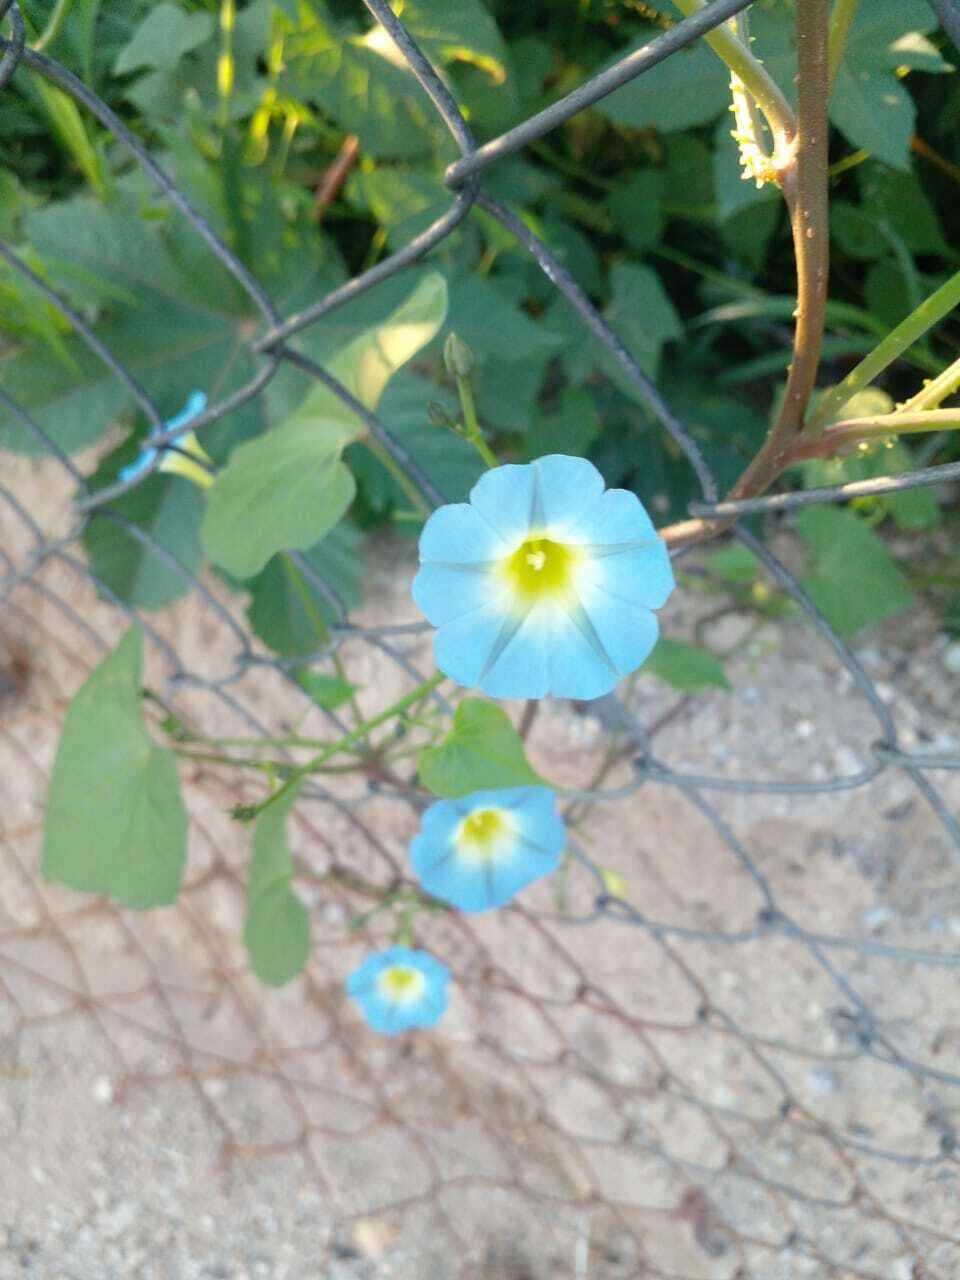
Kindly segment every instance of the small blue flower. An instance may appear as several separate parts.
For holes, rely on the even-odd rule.
[[[472,489],[469,503],[444,506],[430,516],[419,539],[421,567],[413,583],[413,599],[437,630],[434,640],[435,659],[440,670],[463,686],[478,688],[494,698],[541,698],[548,695],[586,700],[602,696],[645,661],[656,643],[659,628],[653,610],[664,605],[675,584],[667,550],[636,495],[621,489],[605,490],[602,476],[589,460],[552,454],[527,465],[508,465],[489,470]]]
[[[529,884],[557,869],[567,838],[553,792],[538,786],[476,792],[455,800],[438,800],[423,813],[420,831],[411,844],[411,864],[414,872],[426,892],[464,911],[474,913],[502,906]]]
[[[370,955],[350,976],[347,982],[347,993],[359,1003],[369,1025],[376,1031],[387,1034],[394,1034],[416,1027],[427,1027],[436,1025],[448,1006],[449,969],[428,953],[403,946],[396,946],[386,951]]]
[[[197,480],[196,471],[204,471],[191,462],[180,450],[184,450],[209,464],[209,458],[192,433],[178,439],[178,450],[164,450],[164,457],[159,469],[182,472]],[[185,407],[180,413],[163,424],[164,431],[175,431],[203,412],[207,404],[207,395],[201,391],[196,391],[191,394]],[[118,477],[122,483],[136,479],[152,465],[159,452],[156,448],[148,447],[143,449],[136,459],[121,470]]]

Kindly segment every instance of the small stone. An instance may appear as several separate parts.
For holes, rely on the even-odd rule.
[[[94,1082],[92,1091],[94,1100],[101,1105],[108,1105],[114,1101],[114,1090],[111,1082],[109,1078],[105,1076],[98,1076]]]
[[[886,904],[881,904],[863,913],[861,920],[864,928],[869,932],[873,933],[879,931],[894,920],[895,914],[892,908]]]
[[[815,727],[812,721],[806,719],[802,719],[796,722],[794,729],[795,736],[805,741],[814,735]]]
[[[830,1096],[838,1091],[838,1083],[835,1074],[827,1069],[818,1068],[809,1071],[807,1075],[807,1085],[809,1092],[815,1096],[822,1097]]]
[[[947,671],[953,674],[960,674],[960,641],[955,641],[948,645],[942,656],[942,662]]]
[[[361,1218],[354,1223],[352,1231],[353,1243],[362,1256],[373,1258],[379,1258],[384,1254],[396,1238],[397,1228],[391,1223],[381,1218]]]

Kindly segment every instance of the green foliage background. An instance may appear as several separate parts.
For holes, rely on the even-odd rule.
[[[401,246],[450,206],[441,175],[457,150],[401,59],[354,0],[249,0],[225,37],[222,0],[76,0],[47,48],[120,113],[287,315]],[[485,185],[543,237],[622,335],[697,439],[722,489],[733,481],[763,441],[789,359],[795,281],[789,229],[780,193],[742,180],[730,129],[728,71],[703,44],[677,55],[486,174]],[[476,211],[420,265],[298,334],[293,346],[329,367],[439,271],[448,286],[445,322],[377,395],[380,416],[448,499],[463,499],[483,465],[462,437],[437,422],[455,411],[440,351],[451,328],[472,348],[478,413],[502,460],[527,460],[550,450],[590,455],[610,484],[634,488],[662,524],[683,517],[696,489],[690,468],[534,263],[492,219]],[[261,324],[249,301],[181,216],[167,207],[118,141],[55,89],[22,70],[0,100],[0,229],[35,271],[66,295],[169,415],[198,387],[214,401],[248,382],[258,366],[249,343]],[[950,222],[960,183],[960,86],[951,51],[924,0],[870,0],[860,4],[831,107],[832,286],[822,383],[833,381],[958,267]],[[183,480],[156,475],[116,504],[193,572],[209,552],[232,583],[250,590],[250,623],[267,645],[287,655],[315,650],[336,607],[273,552],[299,546],[347,606],[359,597],[355,550],[359,531],[387,524],[408,535],[420,527],[408,494],[341,413],[310,464],[317,479],[287,511],[297,537],[275,530],[241,556],[219,483],[208,502]],[[503,0],[401,0],[401,19],[444,74],[480,141],[518,123],[648,39],[679,15],[666,0],[588,0],[520,5]],[[127,393],[28,282],[0,267],[0,380],[66,450],[77,451],[120,423],[127,435],[100,463],[92,483],[108,484],[135,455],[145,427]],[[933,592],[956,618],[957,564],[942,556],[922,581],[895,566],[875,524],[922,544],[946,517],[929,490],[851,510],[809,512],[796,526],[810,547],[810,587],[846,634],[908,606],[917,584]],[[263,431],[293,422],[314,384],[295,368],[283,367],[262,394],[204,432],[203,443],[217,464],[259,473]],[[157,609],[187,589],[188,580],[102,517],[89,525],[86,550],[108,587],[138,606]],[[754,50],[789,95],[794,74],[791,0],[762,0],[750,10]],[[951,319],[904,356],[883,383],[896,401],[956,357],[960,331]],[[816,485],[913,466],[915,448],[904,443],[865,458],[806,466],[787,482]],[[0,448],[30,452],[39,447],[14,418],[0,414]],[[317,194],[355,137],[356,161],[327,204]],[[54,0],[25,0],[32,37],[48,27]],[[953,433],[921,446],[923,462],[958,456]],[[851,562],[870,580],[851,604]],[[235,67],[228,93],[217,66],[228,51]],[[677,678],[719,683],[723,673],[698,672]],[[322,487],[326,518],[310,520]],[[290,474],[307,461],[293,449]]]

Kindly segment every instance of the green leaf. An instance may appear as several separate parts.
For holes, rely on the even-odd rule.
[[[729,101],[729,73],[719,58],[700,41],[689,48],[678,52],[611,94],[596,105],[595,109],[616,123],[640,129],[653,128],[663,132],[677,131],[708,123],[724,110]],[[636,43],[635,49],[649,42],[649,37]],[[618,53],[616,62],[631,49]]]
[[[586,388],[568,387],[562,393],[558,405],[552,413],[537,410],[525,441],[525,459],[529,461],[551,453],[561,453],[577,456],[586,456],[587,450],[600,433],[602,425],[594,398]]]
[[[550,786],[528,763],[522,740],[506,713],[494,704],[477,699],[466,699],[457,707],[451,732],[439,746],[426,748],[420,755],[419,770],[421,781],[436,796],[454,798],[479,790],[535,785]]]
[[[607,206],[625,240],[634,248],[643,251],[659,243],[665,224],[665,217],[662,205],[666,176],[658,169],[644,169],[634,174],[610,193]]]
[[[243,584],[251,594],[247,615],[252,630],[271,649],[286,656],[307,655],[317,651],[326,641],[327,627],[341,620],[342,614],[359,603],[361,595],[360,582],[363,565],[360,533],[351,525],[343,521],[318,544],[300,556],[328,589],[327,594],[317,588],[306,574],[302,574],[303,584],[297,582],[285,564],[283,555],[274,557],[256,578]]]
[[[405,0],[402,12],[403,24],[433,63],[467,62],[479,67],[497,85],[502,85],[507,76],[505,45],[495,22],[480,0]]]
[[[308,14],[301,5],[301,27],[286,38],[284,46],[285,69],[278,80],[279,92],[314,103],[343,129],[359,136],[364,152],[372,156],[411,157],[430,152],[443,136],[438,116],[390,39],[378,27],[363,36],[347,34],[311,7]]]
[[[443,325],[447,312],[448,296],[446,282],[439,273],[430,273],[421,279],[405,301],[380,324],[361,334],[330,361],[328,369],[368,410],[375,410],[391,376],[431,341]],[[328,396],[334,394],[323,388],[317,388]]]
[[[882,542],[863,521],[849,511],[824,506],[802,510],[796,518],[797,527],[812,551],[815,572],[803,582],[813,600],[840,634],[846,636],[910,608],[912,599],[906,580]]]
[[[897,67],[905,66],[929,72],[941,72],[951,69],[922,33],[935,29],[936,18],[931,8],[920,0],[872,0],[858,7],[849,38],[847,52],[838,73],[831,101],[830,118],[854,146],[865,148],[877,159],[906,172],[910,166],[909,154],[916,113],[914,102],[897,75]]]
[[[185,862],[187,821],[173,755],[153,742],[143,722],[141,707],[142,634],[133,626],[76,693],[68,710],[55,761],[47,805],[42,862],[43,877],[81,891],[108,894],[122,906],[139,909],[172,903],[178,896]]]
[[[858,168],[858,178],[863,209],[869,217],[885,224],[898,235],[908,249],[915,253],[948,255],[950,251],[939,225],[936,214],[916,174],[899,172],[875,161],[869,161]]]
[[[211,487],[201,533],[204,549],[210,558],[234,577],[246,578],[260,572],[275,553],[286,550],[304,550],[316,544],[342,517],[355,496],[355,481],[340,459],[345,446],[362,432],[363,424],[328,387],[316,384],[299,407],[280,427],[237,448]],[[446,315],[447,292],[444,277],[432,272],[422,278],[404,302],[380,324],[360,334],[328,362],[328,369],[367,409],[375,409],[391,376],[436,335]]]
[[[536,323],[519,307],[509,300],[497,286],[477,275],[455,280],[451,288],[449,316],[449,325],[473,351],[479,365],[485,357],[495,357],[506,362],[531,361],[554,354],[562,344],[562,338]]]
[[[406,171],[391,167],[378,167],[370,171],[354,172],[346,184],[345,195],[352,204],[371,213],[381,227],[388,233],[387,242],[391,248],[398,248],[417,236],[442,214],[449,205],[449,195],[438,187],[435,175],[417,171]]]
[[[661,636],[653,652],[641,669],[646,673],[654,675],[674,688],[686,692],[694,692],[711,687],[729,689],[730,685],[722,665],[713,655],[703,648]]]
[[[110,296],[95,330],[100,338],[158,401],[180,405],[195,388],[205,389],[211,401],[251,378],[257,365],[248,348],[249,307],[207,251],[201,276],[195,260],[181,267],[179,247],[194,236],[177,217],[166,223],[145,221],[133,203],[121,199],[106,209],[85,197],[54,204],[25,218],[28,238],[56,280],[62,271],[86,273],[71,291],[81,307],[101,306],[107,283]],[[121,412],[133,408],[132,395],[79,339],[66,342],[74,368],[51,361],[46,348],[33,344],[4,363],[4,387],[66,451],[73,452],[98,439]],[[34,454],[41,446],[12,416],[0,408],[0,440],[4,448]],[[246,413],[262,417],[262,402],[257,402]]]
[[[304,550],[318,542],[341,519],[355,496],[353,477],[340,459],[344,447],[360,429],[351,430],[344,422],[314,414],[310,395],[302,407],[280,427],[237,447],[209,490],[207,504],[201,527],[201,542],[208,557],[234,577],[246,579],[260,572],[277,551]]]
[[[874,207],[860,208],[845,201],[838,200],[832,203],[830,209],[830,227],[831,237],[844,252],[853,258],[867,260],[875,259],[889,251],[889,242],[877,227]]]
[[[730,582],[739,584],[750,583],[757,577],[759,567],[755,556],[744,546],[734,543],[709,554],[706,558],[706,562],[712,572]]]
[[[308,911],[293,889],[294,863],[286,841],[285,826],[288,815],[297,798],[297,787],[293,788],[263,810],[254,824],[252,860],[248,880],[247,914],[244,932],[244,940],[251,969],[263,983],[273,986],[283,986],[302,972],[309,958],[310,944],[310,928]]]
[[[75,102],[69,95],[39,77],[31,82],[30,92],[38,97],[56,135],[72,160],[83,174],[92,189],[101,200],[107,197],[110,182],[109,173],[101,152],[88,131],[88,127]]]
[[[451,429],[431,422],[428,407],[431,402],[438,404],[455,420],[460,413],[455,398],[413,372],[403,371],[391,381],[381,402],[380,415],[393,437],[407,450],[448,502],[463,501],[486,467],[473,446]],[[410,509],[410,500],[377,458],[361,444],[351,445],[345,456],[370,507],[378,513]]]
[[[201,557],[199,531],[204,499],[195,486],[183,478],[155,473],[143,483],[112,501],[107,512],[94,512],[82,535],[92,571],[110,592],[132,606],[149,610],[159,609],[188,593],[192,585],[189,575],[198,572]],[[93,491],[115,482],[123,466],[133,461],[140,451],[140,439],[131,437],[103,459],[89,482]],[[187,572],[182,573],[163,556],[163,550],[175,557]],[[127,521],[148,536],[144,542],[125,526]]]
[[[327,710],[335,710],[349,701],[359,687],[341,676],[315,672],[308,669],[302,669],[296,673],[297,681],[317,706]]]
[[[622,262],[615,265],[611,271],[612,297],[606,315],[611,325],[622,338],[647,375],[656,378],[662,346],[665,342],[682,337],[684,331],[679,317],[657,274],[649,268]],[[610,356],[605,362],[613,378],[626,394],[634,397],[638,394],[633,383],[628,380]]]
[[[875,445],[866,452],[823,461],[815,460],[805,464],[803,470],[805,487],[832,486],[889,475],[899,475],[915,466],[914,457],[901,441],[894,441],[895,418],[891,418],[891,439]],[[934,493],[929,488],[916,488],[858,500],[868,511],[877,508],[891,515],[899,529],[907,531],[935,528],[940,522],[940,512]],[[890,396],[876,388],[867,388],[852,399],[844,411],[844,416],[852,417],[889,413],[894,407]]]
[[[153,8],[116,59],[113,70],[118,76],[140,68],[172,70],[184,55],[201,45],[213,35],[215,23],[212,15],[198,12],[187,13],[181,8],[165,0]]]

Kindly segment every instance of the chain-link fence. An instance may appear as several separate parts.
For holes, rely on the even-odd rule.
[[[344,733],[349,725],[309,701],[285,662],[256,644],[233,595],[214,578],[198,578],[110,504],[141,477],[91,492],[82,465],[0,387],[3,408],[42,446],[43,462],[3,455],[0,697],[3,884],[0,888],[0,1132],[18,1167],[1,1174],[0,1274],[675,1277],[953,1277],[960,1269],[960,1061],[958,826],[948,671],[919,690],[918,658],[894,637],[858,657],[818,613],[782,557],[738,525],[734,532],[799,610],[751,672],[749,649],[736,694],[673,699],[652,690],[579,708],[548,706],[528,725],[531,746],[575,787],[611,742],[619,749],[600,791],[569,802],[578,835],[563,875],[491,919],[439,913],[418,924],[422,942],[452,968],[458,994],[439,1030],[387,1042],[363,1030],[343,996],[343,979],[363,951],[389,938],[389,919],[373,909],[401,885],[421,794],[384,779],[321,777],[305,788],[292,825],[299,886],[312,911],[314,945],[305,977],[281,993],[264,993],[246,972],[240,947],[246,839],[229,810],[257,794],[215,759],[183,761],[192,830],[188,879],[177,907],[141,917],[54,890],[37,877],[41,816],[59,722],[82,677],[132,618],[152,641],[147,687],[205,736],[276,735],[311,722]],[[703,495],[691,515],[763,512],[957,478],[960,463],[840,488],[724,503],[693,440],[567,271],[519,218],[482,189],[486,170],[747,6],[747,0],[717,0],[537,116],[479,147],[443,81],[383,0],[364,0],[407,62],[462,154],[446,173],[451,208],[406,247],[296,314],[285,317],[120,119],[60,64],[27,48],[15,0],[2,0],[7,26],[0,77],[42,75],[109,129],[250,297],[263,322],[248,344],[259,363],[251,380],[189,423],[199,431],[259,394],[285,361],[334,388],[432,505],[445,499],[389,429],[292,344],[297,334],[425,256],[477,207],[514,235],[611,355],[690,463]],[[406,598],[408,554],[382,551],[361,624],[342,615],[318,668],[337,656],[381,704],[423,679],[430,643]],[[190,597],[158,615],[131,610],[86,564],[79,541],[90,522],[112,522],[191,583]],[[77,310],[5,246],[1,255],[54,305],[150,420],[153,446],[176,443],[153,401]],[[128,1198],[93,1194],[121,1159]],[[218,1200],[244,1206],[225,1241]],[[335,605],[337,595],[302,558],[300,570]],[[128,1206],[134,1182],[149,1223]]]

